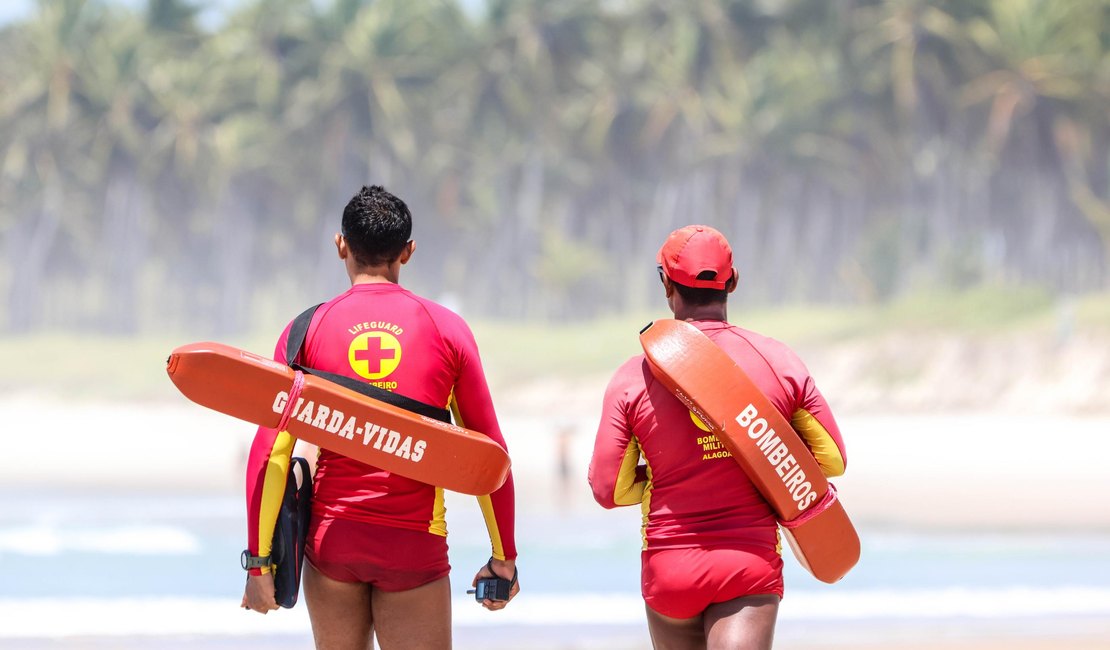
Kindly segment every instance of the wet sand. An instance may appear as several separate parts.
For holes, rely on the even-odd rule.
[[[812,630],[801,640],[797,631],[781,624],[776,635],[775,650],[1051,650],[1107,650],[1110,646],[1110,622],[1090,620],[1059,621],[1061,628],[1056,634],[1049,631],[1029,632],[1029,626],[1019,622],[999,623],[971,628],[954,629],[941,625],[926,626],[919,623],[905,626],[879,625],[858,626],[848,630],[836,625],[825,640],[814,642]],[[485,650],[492,648],[524,650],[651,650],[645,626],[579,627],[505,627],[455,628],[454,650]],[[185,650],[196,648],[208,650],[300,650],[313,647],[310,634],[247,636],[171,636],[83,637],[56,639],[5,639],[3,647],[12,650]]]

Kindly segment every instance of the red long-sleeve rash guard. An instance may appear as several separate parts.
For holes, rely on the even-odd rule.
[[[425,403],[450,408],[458,425],[483,433],[505,448],[473,334],[460,316],[393,283],[358,284],[320,307],[313,317],[300,358],[302,365],[359,379]],[[313,517],[333,517],[447,535],[442,490],[321,449],[316,471]],[[253,555],[268,555],[294,441],[288,433],[260,426],[250,449],[246,479],[249,549]],[[500,559],[515,559],[513,479],[511,473],[505,483],[491,495],[478,497],[491,539],[493,557]],[[288,325],[277,343],[274,359],[284,364]]]
[[[605,507],[640,504],[644,514],[644,549],[743,544],[768,547],[777,546],[776,521],[773,511],[725,448],[676,397],[653,377],[643,354],[630,359],[616,372],[607,389],[588,477],[596,500]],[[694,325],[718,345],[747,373],[808,444],[824,474],[834,477],[843,473],[846,460],[841,435],[830,409],[800,359],[784,344],[721,321],[693,321]]]

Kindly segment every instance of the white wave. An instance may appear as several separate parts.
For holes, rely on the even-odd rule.
[[[198,538],[188,531],[178,527],[155,525],[125,525],[112,527],[74,528],[50,524],[37,524],[25,526],[0,529],[0,552],[31,556],[51,556],[75,552],[134,555],[194,555],[200,552],[201,544]]]
[[[238,600],[219,598],[115,598],[111,599],[47,598],[39,599],[0,599],[0,638],[52,638],[72,636],[215,635],[301,634],[310,631],[305,606],[261,616],[241,609]],[[1001,589],[869,590],[790,593],[781,606],[780,621],[869,620],[1021,619],[1065,615],[1110,616],[1110,588],[1067,587],[1040,589],[1018,587]],[[467,598],[457,598],[453,604],[453,624],[462,627],[507,626],[641,625],[644,621],[644,606],[640,596],[629,594],[523,594],[506,609],[492,615]]]
[[[77,598],[46,598],[38,599],[0,600],[0,638],[51,638],[82,636],[238,635],[302,632],[309,629],[307,613],[304,607],[276,612],[263,616],[238,608],[239,600],[212,598],[121,598],[99,599]]]
[[[1110,587],[1076,587],[1039,588],[1027,587],[986,588],[955,587],[923,590],[885,589],[830,591],[788,591],[780,607],[780,619],[838,620],[883,618],[916,619],[971,618],[987,619],[1067,615],[1110,615]]]

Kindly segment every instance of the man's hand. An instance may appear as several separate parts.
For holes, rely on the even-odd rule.
[[[280,609],[275,599],[275,588],[272,572],[259,575],[248,574],[248,577],[241,605],[243,608],[253,610],[260,613],[265,614],[272,610]]]
[[[477,587],[478,579],[496,577],[512,581],[516,575],[515,560],[503,560],[491,559],[489,563],[480,569],[472,582],[472,587]],[[515,596],[520,590],[519,581],[514,581],[509,593],[509,600],[503,601],[497,601],[486,599],[481,602],[484,608],[493,611],[503,609]],[[495,570],[491,574],[490,567]]]

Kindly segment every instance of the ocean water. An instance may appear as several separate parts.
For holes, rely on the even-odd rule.
[[[838,486],[859,528],[863,549],[860,564],[837,585],[814,580],[790,557],[786,557],[786,597],[781,605],[776,648],[854,647],[885,648],[923,639],[1049,639],[1044,648],[1078,634],[1110,640],[1110,522],[1098,496],[1110,489],[1108,421],[992,415],[845,419],[852,466]],[[38,650],[48,648],[266,648],[270,650],[312,647],[305,606],[261,616],[238,608],[245,579],[238,560],[246,538],[241,469],[253,430],[242,423],[188,404],[71,405],[29,399],[8,401],[1,408],[12,430],[34,430],[36,436],[10,436],[4,443],[9,458],[0,505],[0,648]],[[639,589],[640,509],[603,510],[594,503],[585,484],[595,416],[553,418],[537,414],[502,420],[514,461],[521,594],[503,612],[489,613],[464,594],[474,574],[488,559],[490,545],[474,498],[448,494],[455,648],[566,649],[570,648],[639,649],[649,647]],[[571,475],[558,482],[559,433],[569,422],[575,433],[567,451]],[[43,460],[43,440],[64,442],[66,452]],[[1005,432],[1004,443],[982,432]],[[190,440],[167,449],[169,440]]]
[[[288,634],[304,643],[309,625],[303,605],[262,617],[238,608],[245,576],[239,566],[245,527],[241,497],[231,494],[203,495],[91,491],[50,493],[10,491],[0,505],[0,648],[15,640],[183,635],[192,638]],[[780,626],[798,635],[830,625],[851,629],[909,621],[941,628],[974,624],[1045,623],[1110,617],[1110,535],[1091,533],[964,533],[864,527],[860,530],[863,547],[861,563],[839,583],[828,586],[813,579],[789,556],[786,560],[787,595],[781,607]],[[585,640],[605,639],[605,632],[624,632],[631,647],[644,642],[643,605],[639,595],[639,511],[633,507],[609,512],[580,500],[562,504],[555,498],[533,512],[521,505],[517,518],[521,595],[503,613],[487,613],[464,594],[473,576],[489,555],[488,539],[474,498],[448,495],[455,628],[465,631],[498,628],[558,630],[567,647],[591,647]]]

